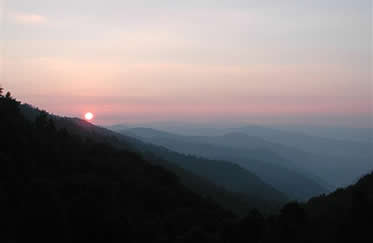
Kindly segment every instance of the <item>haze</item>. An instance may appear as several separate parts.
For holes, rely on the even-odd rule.
[[[372,51],[372,4],[371,0],[291,1],[180,1],[70,0],[58,1],[36,0],[2,0],[1,5],[1,58],[0,71],[2,86],[23,100],[59,115],[82,117],[87,110],[95,113],[95,123],[103,125],[118,123],[134,123],[172,121],[181,122],[216,122],[241,124],[250,123],[330,125],[358,127],[371,127],[373,123]]]

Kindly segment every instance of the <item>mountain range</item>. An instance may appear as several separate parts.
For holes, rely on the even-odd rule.
[[[304,200],[327,191],[324,187],[317,183],[312,176],[295,169],[296,167],[267,148],[272,144],[260,139],[251,138],[244,134],[230,134],[222,136],[210,137],[195,136],[191,137],[171,134],[152,129],[140,128],[128,130],[120,132],[123,134],[132,135],[150,143],[157,144],[181,153],[192,155],[202,156],[211,159],[223,159],[235,163],[257,175],[265,181],[273,186],[278,190],[283,192],[293,199]],[[240,146],[235,146],[236,143],[242,144],[246,144],[252,148],[246,149]],[[261,147],[264,143],[267,147]],[[242,143],[242,139],[246,140]]]
[[[132,133],[132,135],[158,143],[167,138],[163,145],[171,145],[175,147],[170,140],[174,140],[190,143],[197,143],[212,146],[223,146],[227,149],[237,149],[241,152],[236,154],[245,155],[251,159],[255,158],[267,162],[274,162],[275,166],[281,166],[315,179],[321,186],[329,191],[341,186],[345,186],[355,182],[358,177],[366,171],[373,169],[373,149],[372,151],[373,144],[370,140],[369,132],[363,139],[358,141],[327,138],[307,135],[304,133],[289,131],[257,126],[250,126],[238,128],[220,129],[218,135],[188,136],[152,129],[122,127],[118,125],[111,128],[118,132],[127,133]],[[188,150],[185,147],[181,146],[187,153],[198,154],[198,151]],[[230,157],[225,158],[233,162],[238,162],[242,159],[235,159]],[[221,152],[221,148],[217,148],[215,152]],[[255,173],[252,167],[248,169]],[[210,153],[209,156],[214,156],[214,153]],[[266,176],[265,172],[261,177]],[[227,152],[227,154],[232,155],[232,153]]]
[[[0,202],[2,233],[0,237],[3,242],[176,242],[334,242],[365,242],[370,236],[370,222],[373,215],[373,173],[369,169],[354,184],[327,194],[314,195],[309,201],[295,202],[285,194],[259,176],[235,162],[222,159],[211,159],[184,154],[129,136],[134,134],[122,135],[79,119],[52,115],[28,105],[22,105],[9,95],[5,97],[0,94],[0,129],[1,133],[0,160]],[[227,135],[215,144],[212,151],[219,145],[222,150],[229,147],[226,142],[233,138],[231,149],[238,149],[234,143],[238,136],[246,141],[247,137],[236,133]],[[290,167],[293,162],[282,161],[282,157],[268,150],[262,150],[255,156],[274,158],[281,168]],[[312,181],[317,181],[316,177],[296,168],[290,171]],[[198,144],[195,139],[186,138],[185,144]],[[204,137],[200,147],[207,143]],[[160,136],[159,131],[150,131]],[[310,183],[298,187],[308,187]]]

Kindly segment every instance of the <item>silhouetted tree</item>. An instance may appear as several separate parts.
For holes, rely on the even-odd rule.
[[[290,223],[298,224],[304,224],[306,220],[306,216],[304,207],[303,207],[297,202],[293,202],[286,204],[281,210],[281,216],[282,220],[283,220]]]
[[[36,118],[35,123],[36,128],[41,129],[45,128],[46,126],[47,128],[48,122],[48,113],[44,111],[43,111],[41,112],[40,112],[39,116]]]
[[[279,221],[280,239],[285,242],[289,242],[297,241],[299,237],[303,232],[305,228],[306,219],[306,215],[305,210],[298,202],[290,202],[281,209]]]
[[[7,92],[5,97],[7,98],[5,99],[12,99],[11,93],[9,91]]]
[[[240,237],[239,235],[240,241],[238,242],[260,242],[264,235],[263,236],[265,229],[265,219],[261,213],[256,209],[252,210],[251,210],[249,214],[241,221],[240,226]]]

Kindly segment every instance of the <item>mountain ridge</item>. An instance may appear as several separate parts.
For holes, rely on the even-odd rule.
[[[280,191],[290,194],[293,198],[301,200],[307,199],[315,195],[327,192],[320,186],[313,182],[300,172],[292,171],[290,164],[286,166],[278,162],[284,161],[280,156],[272,156],[266,151],[260,154],[251,152],[258,152],[254,150],[245,150],[231,146],[224,146],[213,140],[217,137],[188,136],[184,136],[166,133],[152,129],[135,128],[128,131],[118,131],[124,134],[130,134],[135,136],[140,130],[138,138],[143,138],[148,142],[168,147],[169,149],[186,154],[190,154],[205,157],[212,159],[224,159],[235,163],[259,175],[265,182],[269,183]],[[307,187],[300,190],[294,194],[295,189],[298,184],[312,185],[313,191],[307,192]],[[270,163],[265,159],[270,157]],[[294,178],[292,183],[291,178]]]
[[[96,126],[82,119],[53,116],[57,129],[66,129],[73,134],[81,135],[91,137],[96,140],[109,143],[119,149],[126,148],[124,149],[136,151],[144,156],[148,156],[149,160],[157,161],[159,165],[171,170],[183,179],[184,185],[198,193],[205,193],[228,208],[236,213],[241,214],[254,207],[269,211],[278,210],[283,203],[287,201],[287,197],[273,188],[273,187],[263,182],[257,177],[246,170],[228,162],[224,161],[215,161],[202,158],[192,157],[176,153],[158,146],[147,144],[135,138],[117,133],[102,127]],[[224,170],[228,177],[223,180],[215,173],[222,173],[223,169],[216,167],[221,163],[229,166]],[[229,171],[242,174],[246,179],[239,182],[234,180],[234,175],[229,175]],[[22,106],[23,112],[29,117],[28,113],[34,113],[36,110],[31,106]],[[190,178],[191,176],[202,183],[200,187],[211,189],[200,190]],[[198,167],[206,168],[205,163],[210,164],[210,168],[216,172],[212,173],[208,170],[199,170]],[[262,189],[256,189],[257,186]],[[43,113],[41,110],[37,112]],[[192,162],[193,166],[189,166]],[[214,187],[215,189],[211,192]]]

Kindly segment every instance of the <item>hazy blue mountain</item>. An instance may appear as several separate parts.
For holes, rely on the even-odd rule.
[[[87,138],[102,142],[109,143],[116,148],[139,152],[151,163],[161,166],[176,174],[184,185],[193,191],[212,199],[224,207],[240,214],[245,213],[252,208],[257,208],[267,212],[278,210],[282,204],[288,200],[287,196],[270,185],[262,181],[259,177],[243,168],[232,163],[220,160],[211,160],[198,157],[188,156],[171,151],[162,147],[144,143],[136,138],[119,134],[105,128],[96,126],[84,120],[76,118],[72,118],[53,116],[55,126],[59,129],[66,129],[71,133]],[[25,115],[30,118],[35,117],[35,113],[42,113],[30,106],[23,105],[22,110]]]
[[[124,125],[123,124],[119,124],[117,125],[107,126],[108,129],[115,131],[119,130],[130,129],[130,126]]]
[[[270,150],[266,149],[263,145],[268,145],[266,141],[254,138],[249,138],[248,146],[252,144],[250,149],[234,146],[236,141],[240,142],[240,140],[234,141],[227,141],[227,138],[233,138],[232,135],[211,137],[195,136],[182,136],[147,128],[136,128],[128,130],[122,131],[122,133],[138,137],[148,142],[160,145],[181,153],[201,156],[212,159],[217,160],[221,159],[231,161],[252,172],[274,187],[290,196],[290,198],[301,200],[307,199],[313,196],[327,191],[310,175],[308,175],[301,170],[297,170],[293,163],[285,160]],[[240,133],[239,138],[245,138],[249,136]]]
[[[232,126],[221,127],[220,125],[211,123],[201,124],[185,123],[178,121],[174,122],[153,122],[129,124],[116,124],[111,126],[107,126],[107,128],[117,131],[134,128],[140,127],[145,128],[151,128],[157,130],[166,131],[175,134],[190,136],[211,136],[222,135],[226,133]],[[123,125],[123,129],[119,128]]]
[[[328,188],[333,189],[340,186],[345,186],[354,182],[359,176],[373,168],[373,141],[369,140],[372,133],[372,129],[350,129],[334,128],[335,132],[341,131],[348,135],[348,131],[361,137],[365,131],[367,140],[356,140],[352,141],[348,140],[319,137],[315,135],[311,136],[296,130],[296,127],[291,131],[258,126],[246,126],[238,128],[230,128],[212,129],[217,133],[210,133],[216,135],[202,136],[187,136],[189,138],[206,143],[206,139],[210,138],[209,143],[239,148],[252,149],[256,150],[260,145],[260,150],[270,150],[284,159],[285,165],[288,168],[309,174],[319,182]],[[189,127],[191,134],[207,134],[210,132],[203,132],[203,128],[199,128],[195,125]],[[330,132],[334,129],[321,128]]]
[[[277,129],[287,131],[302,133],[306,135],[334,139],[352,141],[369,142],[373,142],[373,127],[370,128],[366,127],[361,127],[357,128],[353,127],[346,127],[324,126],[314,126],[296,125],[288,126],[282,125],[284,126],[278,126]]]
[[[10,96],[0,96],[0,128],[1,132],[0,161],[0,202],[2,233],[0,239],[4,242],[159,242],[254,242],[258,243],[287,242],[307,243],[326,242],[338,243],[365,242],[371,235],[371,220],[373,216],[373,172],[362,177],[353,185],[339,189],[327,195],[323,194],[312,198],[307,203],[289,202],[274,214],[264,215],[257,210],[244,211],[250,205],[258,205],[270,212],[274,202],[258,200],[256,196],[269,198],[268,191],[256,191],[252,188],[267,190],[268,186],[253,174],[229,162],[199,158],[180,154],[159,146],[144,143],[135,138],[124,136],[94,125],[80,119],[52,116],[28,106],[22,106]],[[218,204],[246,213],[243,217],[236,217]],[[257,149],[258,154],[265,153],[268,157],[277,155],[264,149]],[[229,134],[229,140],[237,135],[244,141],[245,137],[239,134]],[[220,186],[210,182],[207,178],[220,181]],[[276,190],[272,190],[272,197],[281,197]],[[165,139],[176,140],[169,134],[165,134]],[[248,197],[247,189],[254,193],[253,198]],[[161,138],[159,131],[151,131],[155,135]],[[241,193],[228,192],[224,187]],[[187,170],[199,173],[204,177],[198,176]],[[220,145],[208,144],[214,149]],[[237,176],[231,181],[231,173]]]
[[[362,142],[335,139],[318,137],[295,132],[292,132],[260,127],[256,126],[249,126],[245,127],[232,129],[232,130],[239,132],[245,133],[250,136],[257,136],[272,142],[280,143],[286,145],[295,147],[303,150],[308,152],[317,153],[322,153],[326,155],[337,156],[342,156],[356,158],[372,158],[373,152],[371,149],[371,143],[367,142],[366,143]]]
[[[244,133],[250,136],[257,136],[266,140],[298,149],[298,153],[282,153],[281,156],[291,160],[295,160],[299,166],[308,170],[317,175],[330,184],[337,186],[344,186],[352,183],[354,179],[373,168],[373,143],[369,142],[353,141],[324,138],[306,135],[301,133],[285,131],[255,126],[247,126],[247,127],[232,129],[236,132]],[[306,154],[300,154],[299,150],[306,152]]]
[[[288,200],[288,196],[262,180],[262,179],[242,167],[227,161],[206,159],[202,157],[198,157],[190,155],[186,155],[171,151],[168,149],[150,144],[139,143],[137,148],[142,150],[145,154],[150,153],[152,157],[159,157],[174,164],[199,177],[204,178],[222,188],[237,195],[240,195],[242,199],[246,200],[247,205],[253,208],[257,208],[269,212],[273,211],[286,201]],[[164,164],[165,168],[169,168],[167,164]]]

